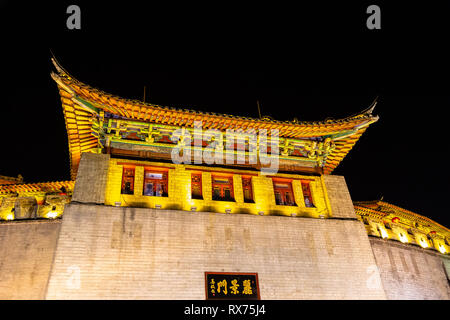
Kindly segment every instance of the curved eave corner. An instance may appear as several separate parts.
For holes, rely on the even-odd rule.
[[[79,81],[68,74],[54,58],[51,59],[58,73],[52,72],[51,76],[58,85],[64,112],[71,156],[71,175],[73,180],[76,176],[78,165],[82,152],[91,152],[98,147],[98,139],[91,135],[92,125],[89,120],[94,115],[98,115],[99,108],[117,115],[141,121],[158,123],[161,118],[161,123],[174,123],[183,126],[189,126],[194,120],[207,119],[206,123],[227,126],[234,123],[245,129],[251,128],[280,129],[280,136],[291,137],[331,137],[335,144],[335,148],[328,156],[323,165],[323,174],[331,174],[351,149],[370,124],[378,121],[378,116],[373,116],[372,113],[377,103],[376,99],[367,110],[343,119],[312,122],[286,121],[280,121],[269,119],[256,119],[220,114],[199,112],[187,109],[178,109],[170,107],[164,107],[139,101],[124,99],[91,87]]]

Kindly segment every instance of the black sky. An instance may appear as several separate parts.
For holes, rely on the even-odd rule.
[[[0,3],[1,51],[3,57],[1,119],[2,155],[0,159],[0,175],[22,174],[27,182],[69,180],[69,161],[65,126],[56,85],[51,78],[50,48],[65,69],[79,80],[110,93],[133,99],[142,99],[144,84],[147,88],[147,101],[157,104],[205,111],[257,117],[256,99],[261,101],[263,114],[281,120],[317,120],[350,116],[368,107],[375,97],[379,96],[376,113],[381,119],[371,126],[334,173],[345,175],[353,200],[371,200],[379,198],[429,217],[448,227],[450,223],[446,200],[449,191],[447,162],[448,146],[448,110],[450,103],[447,42],[449,34],[444,13],[450,10],[449,3],[435,7],[411,4],[395,6],[378,2],[382,10],[382,30],[369,31],[365,26],[367,4],[325,4],[298,7],[288,3],[243,5],[238,3],[196,4],[159,3],[150,5],[73,3],[80,5],[82,14],[82,30],[67,30],[66,25],[68,1],[53,4],[4,1]]]

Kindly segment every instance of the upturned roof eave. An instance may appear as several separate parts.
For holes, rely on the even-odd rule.
[[[187,108],[182,109],[171,107],[158,105],[137,100],[126,99],[103,91],[93,87],[78,80],[67,73],[53,57],[52,60],[59,74],[52,73],[52,78],[67,91],[77,95],[84,99],[89,100],[101,106],[101,101],[93,101],[92,96],[87,96],[85,92],[93,93],[99,97],[105,97],[109,100],[114,101],[121,105],[128,105],[132,108],[147,110],[164,111],[169,112],[180,118],[190,116],[207,117],[217,121],[237,120],[238,121],[250,122],[257,127],[266,127],[270,125],[282,126],[288,130],[293,130],[304,127],[312,127],[316,128],[318,135],[325,135],[362,126],[366,126],[378,121],[379,117],[371,115],[376,104],[375,102],[368,108],[355,115],[340,119],[330,119],[319,121],[287,121],[275,120],[267,118],[258,118],[235,116],[231,115],[197,111]],[[124,116],[124,114],[119,114],[116,112],[111,112],[120,116]],[[339,129],[336,127],[341,127],[345,125],[346,129]],[[78,91],[74,86],[79,87]]]

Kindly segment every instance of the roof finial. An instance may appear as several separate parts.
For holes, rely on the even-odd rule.
[[[62,74],[61,73],[68,75],[68,73],[62,67],[59,62],[56,58],[51,49],[49,49],[52,56],[51,60],[54,66],[58,72],[58,73]]]
[[[49,50],[51,54],[52,57],[55,58],[55,56],[52,50],[51,49],[50,47]]]
[[[361,112],[353,115],[347,118],[358,118],[367,116],[372,117],[373,117],[375,121],[377,121],[379,117],[377,116],[372,116],[372,113],[374,109],[377,104],[379,96],[376,96],[376,97],[369,107],[364,110]]]
[[[146,86],[144,86],[143,98],[143,102],[145,103],[146,97]]]
[[[371,115],[374,109],[377,104],[377,101],[379,96],[376,96],[376,97],[372,103],[369,107],[364,113],[366,113],[370,115]]]

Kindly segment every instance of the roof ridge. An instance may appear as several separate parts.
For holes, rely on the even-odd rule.
[[[267,117],[259,118],[248,117],[232,115],[221,113],[213,113],[184,108],[179,108],[168,106],[164,106],[134,99],[124,98],[118,95],[109,93],[81,81],[70,75],[59,63],[55,58],[51,58],[53,63],[58,72],[59,77],[75,83],[80,87],[84,87],[99,94],[121,101],[129,102],[139,107],[168,109],[179,112],[185,112],[203,115],[209,115],[215,117],[222,117],[234,119],[238,119],[268,123],[288,124],[295,126],[310,126],[325,125],[335,123],[344,123],[353,120],[366,118],[372,120],[372,122],[376,122],[379,118],[378,116],[373,116],[372,112],[376,104],[376,100],[367,108],[356,114],[343,118],[336,119],[332,118],[328,118],[324,120],[308,121],[301,121],[268,119]]]

